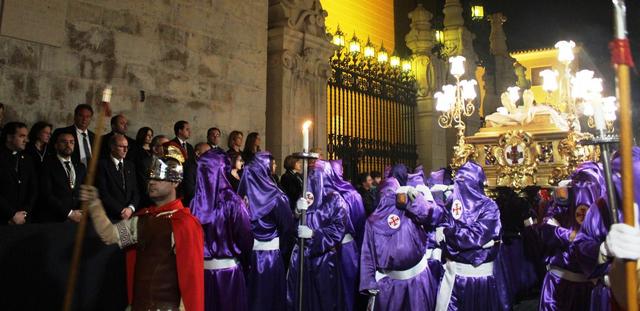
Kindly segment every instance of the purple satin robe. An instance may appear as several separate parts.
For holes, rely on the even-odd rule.
[[[586,162],[576,169],[571,178],[570,199],[569,206],[554,209],[556,213],[561,212],[553,216],[561,223],[559,227],[544,223],[539,226],[539,233],[545,246],[546,262],[551,268],[556,267],[584,276],[585,281],[579,282],[564,279],[552,272],[547,272],[543,282],[539,306],[540,310],[588,310],[590,303],[590,297],[594,284],[588,280],[589,275],[583,271],[575,257],[570,255],[570,247],[573,242],[570,237],[571,233],[580,229],[580,225],[577,220],[575,215],[577,207],[583,205],[590,206],[605,193],[603,187],[604,181],[601,170],[596,163]]]
[[[498,253],[500,237],[501,228],[500,213],[496,203],[484,194],[483,184],[486,179],[484,172],[480,166],[472,162],[468,162],[456,171],[453,194],[449,197],[445,211],[444,234],[444,255],[447,259],[455,262],[477,266],[494,261]],[[471,277],[456,275],[447,310],[476,310],[480,306],[485,310],[501,310],[502,306],[499,297],[505,293],[499,293],[505,289],[498,285],[494,275],[475,277]],[[438,295],[439,300],[442,296],[443,286],[442,283]],[[496,244],[492,246],[484,246],[492,241]],[[439,305],[444,301],[438,301]]]
[[[603,278],[608,272],[610,266],[610,262],[600,263],[598,261],[600,245],[604,242],[608,233],[611,222],[611,213],[608,205],[606,196],[604,196],[590,206],[582,226],[571,248],[571,253],[576,259],[585,273],[592,278],[598,278],[598,281],[592,292],[590,310],[606,311],[611,310],[611,290],[603,283]],[[632,150],[633,173],[634,183],[634,202],[640,202],[640,148],[634,146]],[[616,196],[619,200],[622,194],[621,169],[621,159],[617,152],[613,158],[611,167],[612,169],[612,177],[616,191]],[[622,219],[622,212],[619,208],[618,213],[619,220]],[[640,219],[640,215],[636,216]]]
[[[324,184],[328,177],[323,169],[316,168],[325,161],[320,161],[309,175],[308,182],[309,191],[314,194],[314,201],[306,212],[306,218],[307,226],[313,230],[313,237],[305,240],[304,255],[303,310],[307,311],[326,311],[341,310],[343,305],[343,295],[340,271],[340,258],[338,251],[346,231],[347,209],[347,204],[337,191],[328,191]],[[287,279],[287,310],[298,310],[299,246],[297,242],[292,253]]]
[[[328,178],[326,179],[325,186],[330,191],[335,191],[339,193],[346,203],[347,208],[345,233],[351,235],[355,241],[344,243],[340,246],[341,273],[342,286],[344,294],[344,311],[353,311],[358,292],[357,287],[359,268],[359,261],[366,217],[364,207],[361,196],[354,187],[343,179],[343,173],[342,160],[327,161],[316,161],[316,166],[322,166]]]
[[[396,189],[401,186],[395,178],[391,177],[385,180],[381,186],[381,197],[379,205],[372,215],[368,218],[365,227],[365,235],[362,248],[360,290],[364,294],[369,294],[369,290],[378,290],[375,300],[375,309],[388,311],[401,310],[432,310],[435,303],[435,297],[438,284],[432,275],[428,266],[421,272],[410,279],[402,280],[385,277],[376,281],[376,271],[398,271],[410,269],[415,266],[424,258],[428,239],[427,232],[423,229],[423,225],[433,225],[433,220],[440,217],[442,209],[433,202],[427,202],[421,194],[404,208],[396,207]]]
[[[286,273],[283,255],[287,253],[291,239],[294,222],[287,196],[278,188],[270,177],[270,166],[271,155],[267,152],[257,152],[253,161],[245,166],[238,190],[238,194],[248,202],[252,230],[255,240],[265,242],[278,238],[280,242],[280,249],[268,250],[253,250],[251,257],[251,269],[248,274],[247,282],[249,298],[249,310],[286,310]]]
[[[203,227],[205,244],[204,249],[204,259],[227,259],[234,258],[239,262],[237,266],[225,269],[209,270],[205,269],[205,311],[247,310],[247,296],[244,272],[248,269],[250,256],[253,244],[253,236],[251,231],[249,214],[245,203],[233,190],[226,179],[224,171],[226,154],[214,151],[204,153],[197,161],[197,174],[195,195],[190,205],[193,215],[198,218]]]

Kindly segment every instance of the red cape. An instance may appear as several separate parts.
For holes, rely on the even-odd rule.
[[[158,207],[152,206],[139,211],[134,215],[150,215],[151,218],[160,213],[175,210],[177,210],[170,216],[175,244],[176,259],[179,287],[182,300],[187,311],[204,311],[204,256],[203,252],[204,246],[203,234],[201,225],[197,219],[191,215],[189,209],[183,207],[181,200],[178,199],[163,206]],[[136,250],[135,246],[127,250],[126,258],[127,264],[127,278],[128,300],[131,306],[133,297],[133,286],[136,258]]]

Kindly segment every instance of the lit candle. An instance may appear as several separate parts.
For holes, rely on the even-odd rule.
[[[311,125],[311,121],[307,120],[308,121],[304,122],[302,129],[303,137],[303,152],[305,152],[305,153],[309,151],[309,128]]]
[[[103,91],[102,98],[102,102],[106,103],[110,103],[112,92],[111,86],[109,84],[108,87],[107,85]]]

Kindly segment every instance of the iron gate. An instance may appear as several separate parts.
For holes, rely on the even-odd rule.
[[[415,166],[417,157],[415,139],[415,123],[416,97],[415,80],[407,71],[403,71],[398,63],[392,66],[387,62],[377,62],[371,57],[366,58],[359,53],[348,53],[345,48],[331,58],[332,75],[328,83],[328,142],[327,153],[328,159],[343,159],[345,179],[354,181],[358,173],[375,171],[383,172],[385,167],[396,163],[404,163],[411,167]]]

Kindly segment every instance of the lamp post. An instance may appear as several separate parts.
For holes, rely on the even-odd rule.
[[[472,79],[470,80],[460,80],[461,76],[465,73],[464,64],[465,58],[462,56],[454,56],[449,58],[450,66],[450,73],[455,77],[456,81],[455,85],[448,84],[443,86],[441,91],[435,92],[434,97],[436,100],[436,110],[442,113],[438,119],[439,125],[443,128],[448,128],[455,127],[457,130],[457,144],[454,148],[454,156],[451,167],[456,169],[464,164],[473,153],[473,146],[465,144],[465,130],[466,126],[463,117],[468,117],[472,115],[475,109],[473,102],[477,95],[475,89],[476,81]]]

